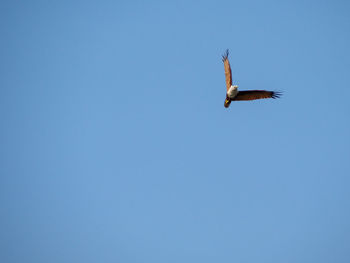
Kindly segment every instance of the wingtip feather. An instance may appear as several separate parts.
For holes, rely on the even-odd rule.
[[[271,98],[275,99],[278,98],[279,98],[284,94],[280,91],[273,91],[272,94]]]
[[[228,60],[229,50],[230,49],[226,49],[225,53],[224,54],[223,56],[222,54],[222,59],[223,63],[227,58]]]

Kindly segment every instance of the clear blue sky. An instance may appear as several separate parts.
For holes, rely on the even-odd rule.
[[[202,262],[306,262],[350,262],[350,24],[350,5],[348,1],[185,1],[2,1],[0,11],[0,118],[1,122],[0,137],[0,262],[8,263],[109,262],[127,263]],[[222,54],[229,47],[234,82],[242,89],[283,90],[282,99],[232,103],[229,109],[223,107],[226,91]]]

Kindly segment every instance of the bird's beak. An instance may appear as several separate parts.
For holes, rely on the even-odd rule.
[[[230,104],[230,100],[226,99],[225,100],[224,107],[227,108],[228,108]]]

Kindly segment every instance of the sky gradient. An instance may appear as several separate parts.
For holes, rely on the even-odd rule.
[[[0,11],[0,121],[0,262],[8,263],[109,262],[127,263],[146,262],[202,262],[289,262],[350,263],[350,87],[350,5],[348,1],[253,1],[2,1]],[[284,91],[281,99],[249,102],[233,102],[228,110],[224,108],[226,86],[221,56],[228,47],[234,82],[241,89],[263,89]]]

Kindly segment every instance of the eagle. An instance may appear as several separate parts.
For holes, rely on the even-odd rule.
[[[250,90],[238,91],[238,86],[236,85],[232,85],[232,76],[230,64],[228,58],[229,53],[228,48],[225,53],[222,57],[222,60],[224,64],[226,83],[227,90],[226,94],[226,98],[224,104],[225,108],[229,107],[232,101],[240,101],[253,100],[269,98],[275,99],[280,97],[283,93],[275,91],[257,90]]]

